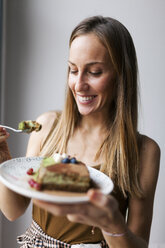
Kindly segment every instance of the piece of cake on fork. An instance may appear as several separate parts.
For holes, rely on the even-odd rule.
[[[35,131],[37,132],[41,130],[42,126],[42,125],[35,121],[29,120],[25,120],[27,121],[21,121],[18,125],[18,129],[23,131],[27,133],[31,133],[31,132]]]

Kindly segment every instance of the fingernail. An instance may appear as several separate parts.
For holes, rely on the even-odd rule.
[[[101,200],[102,196],[101,192],[97,190],[92,190],[90,191],[89,192],[89,196],[91,200],[98,200],[96,201]]]

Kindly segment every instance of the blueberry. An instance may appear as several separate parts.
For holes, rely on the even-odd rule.
[[[70,163],[76,164],[77,162],[76,158],[72,157],[74,158],[71,158]]]
[[[65,163],[70,163],[70,159],[69,158],[65,158],[60,162]]]

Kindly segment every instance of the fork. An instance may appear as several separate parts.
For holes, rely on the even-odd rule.
[[[6,129],[9,129],[13,131],[18,133],[22,133],[24,131],[22,130],[15,129],[13,128],[8,126],[2,125],[0,123],[0,127],[2,127]]]

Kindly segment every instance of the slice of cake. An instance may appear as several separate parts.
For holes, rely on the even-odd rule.
[[[76,160],[75,158],[68,158],[70,157],[61,158],[61,155],[57,154],[56,155],[53,159],[53,157],[45,158],[42,161],[38,170],[33,176],[33,177],[29,183],[31,186],[37,189],[42,190],[57,190],[75,192],[85,192],[89,189],[90,185],[90,178],[88,170],[85,164]]]
[[[39,131],[42,127],[42,125],[35,121],[29,120],[25,121],[21,121],[18,125],[18,129],[23,131],[27,133],[31,133],[33,131]]]

